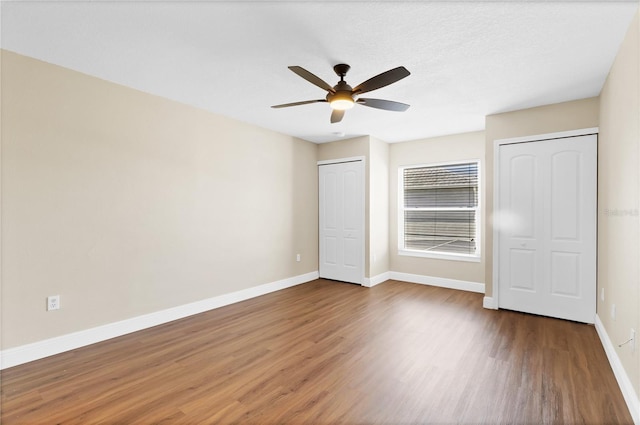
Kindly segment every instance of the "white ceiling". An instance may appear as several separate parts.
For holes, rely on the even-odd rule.
[[[614,2],[515,2],[263,1],[137,1],[133,2],[57,1],[3,1],[1,5],[1,43],[3,48],[264,127],[315,142],[324,142],[359,135],[371,135],[389,143],[484,129],[485,115],[598,95],[621,42],[638,7],[638,1]],[[324,98],[325,92],[286,69],[290,65],[300,65],[334,86],[338,79],[331,67],[338,62],[352,65],[346,80],[353,86],[379,73],[403,64],[411,73],[409,77],[365,96],[409,103],[412,107],[404,113],[377,110],[359,105],[347,112],[342,123],[329,124],[330,109],[326,102],[283,109],[271,109],[269,105]]]

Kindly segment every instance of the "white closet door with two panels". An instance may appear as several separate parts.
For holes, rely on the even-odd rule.
[[[361,284],[364,276],[364,182],[363,178],[364,172],[363,161],[345,162],[319,165],[319,273],[320,277],[347,282]]]
[[[588,135],[551,140],[500,145],[499,150],[498,207],[495,224],[499,229],[498,265],[499,307],[524,312],[588,323],[594,323],[596,308],[596,206],[597,176],[597,135]]]

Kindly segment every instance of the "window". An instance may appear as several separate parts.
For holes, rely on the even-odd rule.
[[[451,163],[428,166],[401,167],[399,171],[399,254],[441,258],[479,261],[479,225],[478,160],[459,163]]]

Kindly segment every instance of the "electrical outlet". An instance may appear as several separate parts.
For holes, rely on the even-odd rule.
[[[301,256],[302,255],[298,254],[296,256],[296,261],[299,262],[301,261]]]
[[[616,305],[614,304],[611,305],[611,310],[610,314],[612,319],[615,321],[616,319]]]
[[[57,310],[60,309],[60,296],[58,295],[53,295],[55,296],[51,296],[47,297],[47,311]]]
[[[635,336],[636,334],[635,329],[631,328],[630,331],[630,338],[629,336],[630,341],[629,345],[632,352],[635,352],[636,341]]]
[[[603,301],[604,303],[605,299],[605,289],[603,288],[601,288],[600,297],[602,302]]]

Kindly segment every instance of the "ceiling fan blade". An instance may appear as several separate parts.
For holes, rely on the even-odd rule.
[[[331,123],[335,123],[340,122],[343,118],[345,111],[343,110],[333,110],[331,116]]]
[[[271,106],[271,108],[280,108],[287,107],[296,106],[314,103],[323,102],[327,102],[327,100],[323,99],[317,99],[319,100],[315,100],[303,101],[291,103],[276,105]]]
[[[353,89],[353,93],[356,94],[364,93],[378,89],[396,82],[410,75],[410,72],[405,67],[401,66],[390,70],[373,77],[357,86]]]
[[[356,103],[366,106],[379,109],[391,111],[397,111],[402,112],[407,110],[410,106],[410,105],[398,102],[386,100],[379,99],[365,98],[359,98]]]
[[[331,93],[335,93],[335,89],[327,83],[315,75],[303,68],[299,66],[289,66],[288,68],[295,73],[306,80],[319,87]]]

